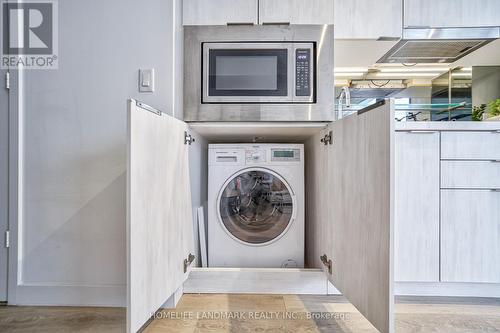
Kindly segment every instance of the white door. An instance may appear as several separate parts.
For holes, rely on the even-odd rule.
[[[181,287],[188,275],[189,270],[187,266],[194,258],[190,254],[194,253],[193,222],[189,176],[188,152],[189,146],[185,143],[186,123],[156,111],[133,100],[129,100],[128,117],[127,209],[127,332],[137,332],[177,289]]]
[[[346,117],[329,125],[331,132],[331,142],[328,154],[329,185],[328,206],[330,208],[327,232],[324,261],[331,267],[331,272],[325,269],[330,281],[380,332],[394,332],[393,302],[393,231],[394,159],[393,155],[394,125],[394,115],[392,105],[388,102],[371,110]]]
[[[9,184],[8,180],[9,174],[8,175],[9,151],[8,147],[9,141],[9,95],[6,87],[2,87],[0,95],[0,236],[3,240],[5,234],[8,229],[8,188]],[[0,241],[0,302],[7,301],[7,280],[8,272],[7,268],[8,264],[8,249],[4,243]],[[3,79],[7,73],[7,70],[1,70],[0,73]]]

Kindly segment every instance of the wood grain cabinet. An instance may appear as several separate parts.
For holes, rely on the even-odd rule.
[[[310,0],[306,1],[300,0],[184,0],[183,5],[183,25],[204,25],[259,24],[333,24],[333,12],[334,0]]]
[[[441,197],[442,204],[441,215],[442,234],[441,243],[441,276],[443,282],[467,282],[490,283],[500,283],[500,192],[489,190],[442,190]]]
[[[439,181],[440,147],[440,132],[397,132],[395,139],[395,243],[395,281],[427,282],[439,281],[439,203],[440,189]]]
[[[259,16],[260,24],[275,24],[279,23],[300,24],[334,24],[334,0],[260,0],[259,5]]]
[[[500,26],[500,17],[498,14],[500,11],[500,1],[496,0],[404,0],[404,27],[461,27]]]
[[[258,24],[258,0],[183,0],[183,25],[216,25],[239,24]]]
[[[381,37],[388,37],[399,38],[402,34],[402,17],[403,11],[402,4],[402,0],[386,0],[382,1],[364,0],[334,0],[334,12],[335,38],[340,39],[377,39]]]

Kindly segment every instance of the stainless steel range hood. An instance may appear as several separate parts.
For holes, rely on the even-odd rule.
[[[471,28],[407,28],[403,29],[403,38],[383,56],[377,63],[451,63],[476,50],[494,40],[500,38],[500,27],[475,27]]]

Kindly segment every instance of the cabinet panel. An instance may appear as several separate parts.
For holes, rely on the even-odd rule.
[[[441,190],[441,197],[442,206],[441,211],[441,278],[443,282],[467,282],[500,283],[500,192],[485,190]]]
[[[368,111],[343,118],[329,125],[333,138],[328,159],[329,180],[327,185],[330,189],[328,205],[330,211],[329,218],[325,223],[332,224],[328,229],[327,244],[330,249],[332,264],[332,274],[328,275],[331,282],[380,332],[393,332],[394,321],[393,314],[393,257],[394,181],[394,149],[394,110],[390,102]]]
[[[404,0],[404,23],[405,27],[416,26],[439,27],[466,27],[489,26],[500,26],[500,17],[498,14],[500,11],[500,1],[496,0]]]
[[[328,154],[328,146],[324,145],[320,141],[327,132],[323,130],[308,140],[306,144],[305,173],[306,171],[306,208],[306,222],[306,265],[310,268],[322,268],[323,266],[320,260],[320,256],[324,254],[326,239],[329,233],[328,229],[331,224],[323,222],[328,220],[329,208],[328,200],[329,196],[329,187],[325,186],[328,178],[327,162]],[[325,253],[330,257],[332,253]]]
[[[402,33],[402,0],[386,0],[382,1],[364,0],[334,0],[334,12],[335,38],[344,39],[376,39],[380,37],[401,37]]]
[[[491,189],[500,188],[500,160],[496,161],[441,161],[441,188],[460,188],[464,189],[481,188]]]
[[[258,0],[184,0],[183,5],[183,25],[225,25],[229,23],[246,23],[258,24],[257,20],[258,10]]]
[[[128,119],[127,172],[127,332],[137,332],[179,287],[181,287],[188,275],[185,271],[185,260],[189,253],[194,253],[193,234],[193,221],[189,173],[188,146],[184,142],[184,134],[187,129],[187,124],[165,114],[151,112],[139,105],[133,100],[129,100]]]
[[[306,1],[302,0],[260,0],[259,5],[259,12],[260,24],[284,23],[297,24],[333,24],[334,6],[334,0],[310,0]]]
[[[488,132],[474,132],[443,132],[441,135],[441,141],[442,159],[466,159],[475,160],[479,159],[488,160],[493,160],[500,159],[500,131]]]
[[[439,132],[420,133],[416,132],[397,132],[395,142],[396,183],[395,201],[395,281],[439,281],[439,198],[440,192],[439,173],[440,161]]]

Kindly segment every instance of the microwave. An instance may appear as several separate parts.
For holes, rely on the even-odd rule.
[[[174,90],[183,92],[182,109],[183,119],[188,122],[203,122],[214,121],[218,122],[299,121],[331,121],[335,119],[334,110],[334,25],[257,25],[253,26],[183,26],[184,39],[183,62],[173,60],[175,70],[183,68],[184,74],[174,81]]]
[[[202,103],[213,103],[244,104],[248,103],[271,104],[285,103],[290,104],[315,102],[315,42],[242,42],[236,43],[208,42],[203,44],[202,84],[203,88]]]

